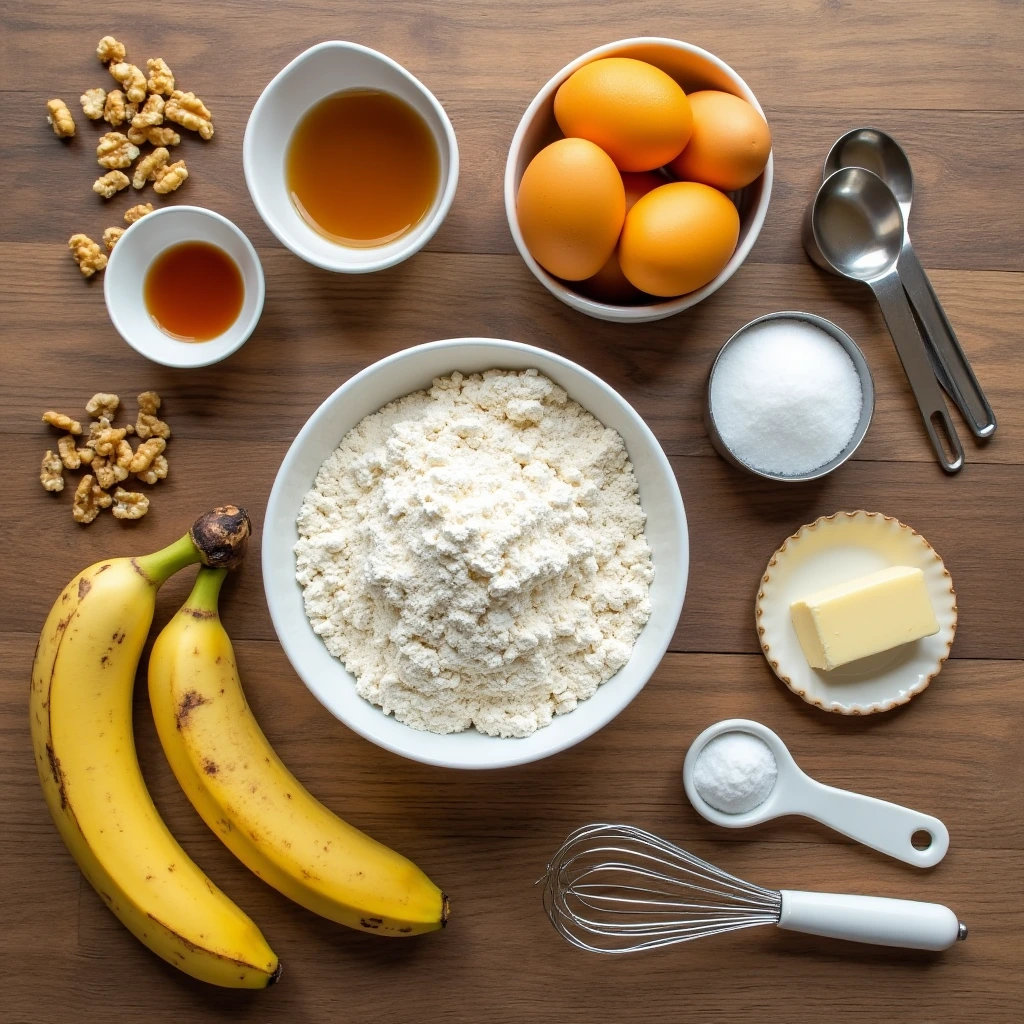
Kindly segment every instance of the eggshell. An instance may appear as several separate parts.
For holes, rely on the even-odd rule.
[[[739,216],[735,206],[722,192],[703,184],[688,182],[672,182],[659,187],[641,198],[626,217],[618,247],[618,256],[624,276],[638,289],[660,297],[672,297],[696,290],[714,279],[726,265],[736,247],[739,233]]]
[[[693,119],[692,133],[686,146],[670,165],[670,169],[679,179],[704,183],[725,191],[739,190],[754,181],[763,171],[771,151],[771,134],[763,117],[751,104],[736,96],[718,91],[708,90],[692,93],[689,97]]]
[[[653,65],[630,58],[613,57],[597,60],[578,69],[559,88],[554,99],[554,115],[565,136],[584,138],[601,147],[622,171],[647,171],[663,166],[679,154],[690,137],[692,120],[688,99],[682,88],[667,74]]]
[[[605,264],[615,247],[625,217],[625,193],[622,179],[610,157],[594,143],[578,138],[567,138],[552,143],[535,156],[524,172],[517,195],[517,218],[526,246],[538,263],[555,276],[571,281],[583,280],[592,276]]]

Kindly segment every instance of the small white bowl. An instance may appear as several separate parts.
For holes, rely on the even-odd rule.
[[[280,242],[305,261],[329,271],[345,273],[367,273],[393,266],[415,254],[433,237],[451,208],[457,186],[459,165],[457,141],[450,120],[436,97],[404,67],[380,52],[352,42],[330,41],[315,45],[292,60],[264,89],[250,114],[243,141],[243,169],[251,198],[262,219]],[[363,88],[387,92],[405,101],[423,117],[436,142],[440,165],[439,185],[432,207],[416,226],[394,241],[376,248],[342,247],[314,230],[298,213],[287,189],[285,163],[290,138],[300,119],[317,102],[340,91]]]
[[[693,306],[715,292],[730,279],[749,254],[763,226],[770,199],[773,177],[773,155],[759,178],[739,192],[730,194],[740,213],[740,230],[737,248],[722,272],[704,287],[679,297],[636,305],[613,305],[590,299],[544,269],[529,253],[519,227],[516,206],[519,184],[528,164],[541,149],[562,136],[553,115],[554,96],[561,84],[581,66],[606,57],[629,57],[650,63],[669,74],[689,93],[707,88],[732,93],[746,100],[764,116],[763,110],[748,85],[728,64],[704,49],[682,41],[658,37],[637,37],[606,44],[583,54],[552,77],[528,106],[512,139],[505,170],[504,195],[506,213],[513,240],[531,272],[552,294],[573,308],[595,318],[615,322],[647,322],[666,318]]]
[[[123,339],[140,354],[161,365],[182,368],[204,367],[222,360],[240,348],[251,335],[261,317],[265,296],[265,282],[260,260],[250,241],[236,225],[218,213],[196,206],[171,206],[154,211],[132,224],[113,248],[104,274],[104,296],[110,318]],[[216,338],[202,342],[182,342],[161,330],[146,309],[144,294],[145,277],[154,259],[169,247],[180,243],[197,241],[210,243],[225,251],[240,269],[244,285],[243,305],[238,317],[228,330]]]
[[[637,412],[614,390],[588,370],[548,351],[504,340],[465,338],[420,345],[383,359],[351,378],[322,403],[302,428],[283,460],[269,498],[263,533],[262,564],[265,591],[274,627],[290,662],[309,689],[332,714],[360,735],[384,748],[417,761],[447,767],[469,769],[497,768],[536,761],[572,746],[602,728],[629,704],[653,674],[669,645],[682,608],[688,573],[688,536],[684,508],[674,473],[658,442]],[[400,397],[430,386],[433,379],[458,370],[466,374],[493,369],[536,369],[560,385],[577,402],[623,437],[638,483],[655,573],[650,593],[652,611],[627,663],[590,698],[527,738],[498,738],[471,730],[446,736],[420,731],[394,719],[356,693],[355,680],[317,636],[305,614],[302,589],[295,577],[296,517],[323,461],[361,419]]]

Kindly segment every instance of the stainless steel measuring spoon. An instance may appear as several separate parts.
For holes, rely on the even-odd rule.
[[[949,847],[949,834],[944,824],[935,817],[883,800],[819,783],[801,770],[786,745],[776,733],[754,720],[732,719],[719,722],[700,733],[691,745],[685,759],[683,771],[684,788],[695,810],[712,823],[731,828],[746,827],[786,815],[802,815],[813,819],[867,846],[912,865],[924,868],[933,866],[943,859]],[[694,767],[702,749],[713,739],[728,732],[745,732],[763,740],[771,750],[776,762],[777,776],[773,787],[763,802],[749,811],[734,814],[718,810],[704,800],[693,782]],[[922,848],[915,847],[911,838],[918,832],[926,832],[930,837],[929,846]]]
[[[842,276],[865,283],[872,289],[880,306],[921,413],[932,447],[942,468],[951,474],[963,466],[964,451],[948,412],[923,340],[896,270],[904,238],[904,220],[900,206],[888,186],[874,173],[861,167],[849,167],[834,172],[821,185],[812,206],[810,226],[814,240],[823,259]],[[945,439],[940,434],[936,424],[941,425]],[[953,454],[947,455],[945,440]]]
[[[964,416],[973,433],[980,438],[990,437],[997,429],[995,415],[949,320],[912,245],[908,226],[913,194],[913,175],[910,161],[902,147],[888,133],[872,128],[861,128],[846,133],[833,145],[824,162],[823,179],[844,167],[863,167],[876,173],[891,190],[900,206],[904,220],[904,235],[897,268],[901,282],[924,328],[936,356],[934,368],[941,382]]]

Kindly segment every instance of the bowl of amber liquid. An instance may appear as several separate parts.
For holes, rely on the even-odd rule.
[[[265,294],[264,276],[258,255],[247,237],[228,219],[212,211],[192,206],[171,206],[148,214],[130,226],[112,250],[103,282],[107,310],[116,329],[131,347],[152,361],[172,367],[199,367],[218,362],[240,348],[253,332],[262,312]]]
[[[325,270],[347,273],[366,273],[392,266],[416,253],[432,238],[452,206],[458,178],[458,149],[452,124],[440,103],[418,79],[388,56],[356,43],[334,41],[317,44],[294,59],[265,88],[248,119],[243,146],[243,166],[247,185],[256,209],[275,236],[297,256]]]

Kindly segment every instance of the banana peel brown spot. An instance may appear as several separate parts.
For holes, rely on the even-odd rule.
[[[267,973],[266,969],[239,959],[226,956],[212,949],[207,948],[192,941],[180,933],[175,931],[150,912],[146,915],[162,928],[172,935],[188,950],[192,952],[210,954],[218,959],[242,969],[256,971],[260,973]],[[174,954],[184,961],[186,957],[175,949]]]
[[[382,918],[373,917],[371,918],[361,918],[360,921],[361,926],[371,930],[378,930],[383,922]]]
[[[66,790],[66,780],[60,762],[52,746],[49,742],[46,746],[46,751],[50,769],[56,785],[60,799],[61,810],[66,810],[68,805]]]
[[[193,608],[186,608],[182,611],[191,617],[197,620],[207,620],[216,618],[218,613],[212,610]],[[193,652],[198,656],[199,652],[197,648]]]
[[[179,704],[176,714],[176,724],[179,731],[189,725],[192,712],[197,708],[212,701],[193,689],[186,692]]]
[[[216,775],[219,769],[217,764],[211,758],[204,758],[202,764],[203,771],[208,775]]]
[[[96,570],[96,575],[98,575],[111,567],[111,563],[105,563]]]
[[[92,584],[90,580],[85,577],[79,578],[78,589],[78,600],[81,602],[92,588]]]

